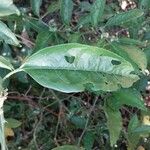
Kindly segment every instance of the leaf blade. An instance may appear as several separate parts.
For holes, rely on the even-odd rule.
[[[0,17],[1,17],[14,14],[20,15],[20,13],[16,6],[14,5],[12,0],[6,0],[8,1],[0,0]]]
[[[119,111],[120,110],[115,110],[115,111],[110,108],[111,107],[105,106],[105,112],[107,119],[107,125],[109,130],[110,136],[110,142],[112,147],[115,143],[116,145],[116,143],[119,138],[120,132],[122,128],[122,122],[121,115]]]
[[[12,65],[8,60],[1,56],[0,57],[0,67],[3,68],[10,70],[13,70],[14,69]]]
[[[19,42],[12,31],[8,28],[6,24],[4,24],[1,20],[0,22],[0,39],[4,40],[5,42],[6,43],[17,46],[18,44],[19,46]]]
[[[42,0],[30,0],[30,3],[33,11],[35,15],[39,16],[40,11],[40,7],[42,3]]]
[[[143,11],[142,11],[138,9],[134,9],[126,12],[124,12],[117,14],[109,19],[106,24],[106,27],[118,25],[121,25],[128,22],[138,18],[143,15]]]
[[[103,14],[105,6],[106,0],[96,0],[93,5],[92,5],[90,14],[91,16],[91,22],[93,26],[97,26],[97,25],[101,18]]]
[[[116,90],[121,87],[127,87],[131,86],[134,82],[138,80],[138,76],[131,73],[135,70],[132,65],[121,57],[109,51],[96,47],[79,44],[73,43],[68,44],[63,44],[50,47],[37,52],[27,59],[25,63],[20,67],[40,84],[46,87],[54,89],[59,91],[66,92],[77,92],[84,91],[88,84],[92,85],[91,89],[95,91],[99,90],[110,91]],[[121,62],[121,64],[116,65],[111,62]],[[72,60],[70,61],[67,60]]]
[[[61,5],[60,10],[60,14],[63,21],[66,25],[70,25],[69,24],[71,20],[73,8],[73,4],[72,0],[61,0],[61,4],[60,7]]]

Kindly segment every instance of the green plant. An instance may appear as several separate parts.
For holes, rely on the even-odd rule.
[[[8,95],[7,90],[9,79],[12,75],[17,75],[17,80],[21,81],[20,85],[24,85],[28,82],[27,78],[28,74],[33,83],[33,79],[43,87],[50,89],[51,93],[56,100],[51,104],[46,104],[54,107],[53,104],[58,103],[60,107],[56,129],[54,136],[55,145],[59,145],[57,139],[58,128],[63,110],[65,109],[65,125],[68,120],[73,126],[69,124],[69,129],[65,129],[71,131],[75,128],[84,130],[73,144],[77,146],[70,146],[65,140],[64,145],[53,149],[77,149],[81,146],[81,149],[92,149],[95,140],[102,149],[115,149],[117,142],[122,138],[126,139],[128,148],[132,150],[138,146],[138,141],[145,137],[149,137],[150,126],[142,122],[142,118],[146,113],[149,117],[149,112],[144,103],[145,89],[149,79],[149,59],[147,59],[149,55],[149,33],[148,28],[149,16],[148,12],[149,8],[149,2],[145,0],[139,0],[135,9],[118,13],[115,12],[120,9],[118,4],[114,2],[109,5],[106,0],[96,0],[91,3],[87,1],[78,3],[71,0],[67,0],[53,1],[49,6],[46,13],[42,14],[42,20],[40,17],[40,9],[42,1],[31,0],[31,8],[35,17],[30,17],[27,15],[31,10],[18,10],[11,0],[4,1],[0,0],[0,16],[2,21],[0,21],[0,38],[4,53],[11,49],[8,44],[13,45],[14,52],[20,48],[20,53],[16,52],[19,61],[16,62],[13,57],[8,57],[0,56],[0,68],[4,69],[0,73],[0,99],[1,103],[0,108],[1,140],[1,150],[7,149],[5,138],[5,120],[3,114],[3,102],[7,99]],[[63,93],[68,93],[68,95],[74,93],[85,92],[92,93],[92,102],[87,104],[91,105],[89,109],[83,107],[79,96],[77,97],[71,96],[71,101],[68,97],[69,105],[66,105],[62,102],[64,97]],[[136,114],[131,118],[127,127],[123,127],[122,107],[130,111],[130,107],[136,107],[135,110],[140,110],[139,120]],[[60,10],[60,20],[50,20],[47,24],[43,21],[46,16],[50,17],[54,13],[59,14],[58,10]],[[33,133],[33,142],[31,139],[31,149],[38,149],[36,137],[38,123]],[[74,26],[72,19],[75,12],[79,13],[79,18]],[[11,119],[7,119],[10,123],[15,122],[15,126],[8,126],[11,128],[20,126],[21,123]],[[17,27],[14,32],[21,32],[21,36],[12,32],[14,25],[14,20]],[[39,124],[41,124],[43,110],[35,112],[42,116],[39,120]],[[28,39],[29,36],[34,39],[35,34],[37,36],[34,43]],[[59,97],[58,91],[62,92]],[[98,143],[97,137],[101,138]],[[21,39],[19,42],[16,36]],[[116,27],[117,31],[113,33]],[[41,101],[41,95],[38,100]],[[99,112],[96,111],[96,105]],[[91,117],[94,112],[94,118]],[[36,147],[33,147],[32,141]],[[24,47],[21,50],[21,45]],[[54,145],[49,148],[52,149]]]

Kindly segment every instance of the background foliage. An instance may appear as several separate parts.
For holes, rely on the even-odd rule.
[[[27,150],[48,150],[52,149],[57,150],[64,150],[84,149],[89,150],[93,149],[108,150],[119,150],[150,149],[150,140],[149,136],[150,130],[150,113],[149,109],[150,105],[149,85],[150,53],[150,27],[149,23],[150,15],[150,4],[149,0],[134,0],[130,1],[118,0],[32,0],[29,1],[25,0],[4,0],[0,0],[0,66],[0,76],[3,78],[11,70],[18,68],[23,64],[22,69],[26,72],[19,72],[6,81],[4,87],[8,87],[8,98],[5,102],[4,109],[6,121],[5,132],[8,148],[14,150],[18,149]],[[68,50],[73,49],[77,50],[80,49],[83,57],[87,54],[80,63],[79,68],[88,63],[85,58],[89,57],[92,63],[86,66],[87,70],[93,68],[98,64],[96,61],[100,53],[105,56],[111,56],[111,61],[108,59],[102,61],[106,75],[95,70],[91,73],[86,72],[82,73],[78,72],[75,73],[57,71],[59,67],[65,67],[66,63],[59,62],[52,64],[55,69],[54,74],[49,78],[48,71],[39,71],[43,60],[49,68],[50,63],[47,62],[48,58],[55,63],[55,58],[59,58]],[[52,85],[57,73],[63,79],[70,74],[70,80],[73,84],[79,82],[78,88],[66,87],[58,80],[56,86]],[[67,54],[65,58],[68,63],[72,64],[75,58]],[[87,84],[83,86],[82,79],[88,76],[91,84]],[[102,77],[100,86],[96,79],[101,75]],[[38,51],[49,46],[53,46],[44,51]],[[40,67],[39,70],[34,70],[35,64]],[[81,43],[75,44],[59,45],[66,43]],[[39,83],[51,89],[45,88],[37,83]],[[30,75],[38,82],[36,82],[28,75]],[[110,65],[114,66],[110,71]],[[118,68],[124,63],[121,69]],[[94,88],[93,89],[93,85],[98,85]],[[62,93],[67,92],[68,94]]]

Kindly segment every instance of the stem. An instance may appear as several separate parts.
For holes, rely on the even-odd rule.
[[[3,108],[0,108],[0,128],[1,138],[0,136],[1,144],[1,150],[6,150],[7,149],[5,137],[5,122],[4,115]]]
[[[24,71],[20,68],[17,69],[7,74],[3,79],[3,81],[4,81],[12,75],[18,72]]]
[[[1,150],[7,150],[6,142],[5,137],[5,122],[3,108],[4,101],[7,99],[7,95],[8,95],[7,89],[5,90],[0,91],[0,138]]]
[[[88,118],[87,118],[85,126],[83,131],[79,138],[78,145],[79,147],[81,142],[81,141],[84,135],[87,130],[90,118],[93,111],[95,107],[98,100],[98,96],[96,96],[93,104],[91,108],[90,109],[89,113],[87,114]]]

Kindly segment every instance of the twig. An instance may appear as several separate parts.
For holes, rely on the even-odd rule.
[[[19,35],[15,34],[16,36],[17,37],[21,39],[22,40],[24,40],[31,44],[32,46],[36,46],[34,45],[36,44],[31,41]]]
[[[14,100],[12,99],[17,100],[24,101],[28,102],[31,106],[38,107],[40,106],[32,100],[32,98],[24,96],[8,96],[8,100]],[[42,109],[47,111],[55,116],[58,116],[58,114],[54,112],[47,107],[42,107]],[[33,96],[33,98],[34,98],[34,97]]]
[[[87,118],[85,126],[83,131],[80,137],[79,136],[78,146],[80,146],[81,141],[87,129],[90,118],[91,114],[93,111],[98,100],[98,96],[96,96],[93,104],[87,116],[89,117]]]
[[[40,114],[39,121],[36,122],[33,134],[33,139],[36,149],[39,150],[39,148],[36,140],[36,136],[38,128],[40,125],[42,121],[43,115],[43,111],[41,111]],[[45,92],[45,88],[44,88],[40,96],[39,101],[39,105],[40,103],[41,99],[42,101],[42,96],[43,96]]]

